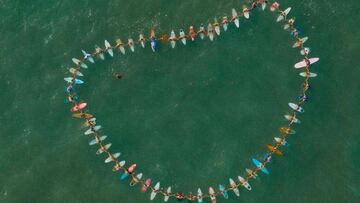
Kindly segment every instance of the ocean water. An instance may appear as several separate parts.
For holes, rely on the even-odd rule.
[[[240,30],[232,26],[213,42],[198,40],[185,46],[179,43],[173,51],[168,44],[160,44],[158,52],[152,53],[148,43],[146,50],[136,46],[135,54],[128,51],[124,56],[118,53],[83,70],[85,83],[79,90],[80,98],[89,104],[89,109],[95,114],[114,150],[122,152],[122,158],[138,165],[138,171],[167,187],[171,185],[174,191],[195,192],[199,186],[206,192],[208,187],[227,183],[228,178],[244,174],[244,169],[251,166],[250,158],[262,156],[265,144],[270,143],[281,125],[285,124],[283,114],[289,111],[286,103],[297,100],[302,80],[292,66],[301,59],[299,52],[291,48],[293,41],[270,12],[255,11],[249,20],[241,20]],[[71,118],[68,105],[64,103],[64,80],[68,68],[72,66],[71,57],[81,57],[81,49],[92,51],[95,44],[103,45],[104,38],[113,43],[118,36],[124,41],[131,36],[136,40],[139,33],[148,34],[151,27],[156,27],[158,33],[166,33],[193,25],[198,28],[201,23],[213,22],[213,18],[229,14],[233,7],[240,9],[244,1],[189,0],[185,1],[141,0],[48,1],[0,0],[0,144],[0,202],[124,202],[128,203],[149,202],[149,194],[140,194],[138,186],[131,188],[127,182],[120,182],[110,166],[103,163],[104,157],[95,156],[96,148],[88,146],[89,137],[84,136],[80,121]],[[230,195],[230,200],[225,201],[220,197],[219,202],[358,202],[360,198],[359,155],[360,86],[359,79],[360,69],[358,59],[360,51],[359,4],[357,0],[342,2],[331,0],[280,1],[282,8],[292,6],[291,15],[297,16],[296,23],[310,39],[307,43],[312,49],[312,55],[322,59],[312,70],[320,75],[311,82],[310,100],[305,107],[305,114],[300,117],[302,124],[295,127],[297,134],[291,137],[284,157],[276,157],[268,168],[271,174],[252,181],[253,191],[241,190],[241,198]],[[115,80],[112,73],[121,73],[125,76],[120,80]],[[155,202],[163,202],[158,196]]]

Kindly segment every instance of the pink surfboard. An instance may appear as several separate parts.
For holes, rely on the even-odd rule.
[[[127,171],[130,173],[133,173],[135,170],[137,166],[138,165],[134,164],[130,166]]]
[[[307,66],[307,63],[305,59],[303,60],[302,61],[295,64],[294,67],[297,69],[303,68]],[[313,64],[319,61],[319,58],[310,58],[309,60],[310,64]]]
[[[87,103],[83,103],[85,102],[81,103],[77,105],[75,105],[75,106],[71,108],[71,112],[76,112],[83,109],[87,106]]]
[[[151,184],[152,180],[151,182],[151,179],[147,179],[141,189],[141,192],[145,193]]]

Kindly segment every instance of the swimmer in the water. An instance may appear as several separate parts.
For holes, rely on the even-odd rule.
[[[122,79],[123,78],[123,74],[119,73],[114,73],[114,77],[117,79]]]

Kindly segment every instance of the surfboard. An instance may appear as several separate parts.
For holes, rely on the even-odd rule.
[[[95,126],[91,128],[90,127],[87,131],[86,130],[84,134],[87,135],[93,134],[95,132],[101,129],[101,125],[97,125],[99,126]]]
[[[142,178],[143,174],[141,173],[140,173],[135,176],[133,176],[133,178],[130,183],[130,186],[133,186],[137,184]]]
[[[104,150],[105,148],[107,150],[108,149],[110,148],[112,144],[110,143],[106,144],[104,147],[104,149],[103,149],[101,147],[97,150],[96,154],[98,155],[104,152],[106,150]]]
[[[164,196],[164,202],[167,202],[169,199],[169,195],[171,192],[171,187],[168,187],[166,191],[166,194]]]
[[[197,193],[197,195],[198,203],[202,203],[203,201],[203,196],[202,198],[203,194],[200,188],[198,188]]]
[[[77,105],[75,105],[75,106],[71,108],[71,112],[75,112],[83,109],[87,106],[87,103],[83,103],[85,102],[81,103]]]
[[[273,152],[277,155],[283,156],[281,155],[283,155],[282,151],[281,151],[277,149],[273,146],[269,144],[266,145],[269,150]]]
[[[96,138],[94,139],[89,142],[89,145],[93,145],[97,144],[102,141],[106,139],[108,137],[106,136],[102,136],[98,138]]]
[[[291,7],[288,8],[282,12],[281,13],[278,17],[277,20],[277,22],[279,22],[285,19],[286,19],[286,17],[289,13],[291,11]]]
[[[88,67],[85,63],[81,62],[81,60],[74,58],[72,58],[72,60],[74,63],[75,64],[78,66],[82,66],[80,67],[87,69]]]
[[[298,74],[303,77],[308,77],[312,78],[317,77],[317,74],[315,73],[307,72],[303,72]]]
[[[84,76],[82,73],[75,68],[71,68],[70,67],[69,72],[78,76]]]
[[[120,153],[117,153],[113,154],[107,158],[104,162],[107,163],[114,161],[122,154]]]
[[[88,119],[93,118],[93,115],[88,113],[74,113],[72,116],[75,118],[81,118]]]
[[[232,178],[229,178],[229,181],[231,188],[235,194],[236,196],[240,196],[240,193],[238,188],[235,182]]]
[[[295,44],[294,42],[293,48],[296,48],[300,46],[305,43],[308,39],[308,37],[304,37],[299,40],[301,41],[297,41]]]
[[[151,193],[150,198],[150,200],[153,200],[155,198],[160,187],[160,182],[157,182],[154,187],[154,189]]]
[[[265,168],[261,162],[254,158],[252,158],[252,160],[253,164],[257,167],[264,173],[268,175],[269,175],[269,171]]]
[[[308,61],[305,59],[299,62],[294,65],[295,69],[298,69],[306,67],[309,62],[310,65],[315,63],[319,61],[321,59],[317,58],[311,58],[309,59],[308,60]]]
[[[112,47],[108,41],[106,40],[105,39],[104,43],[108,53],[112,58],[113,56],[113,52]]]
[[[292,102],[288,103],[289,107],[294,110],[300,113],[303,113],[304,111],[304,109],[298,105],[294,103],[290,103]]]

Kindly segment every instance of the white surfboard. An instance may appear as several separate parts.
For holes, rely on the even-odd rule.
[[[94,139],[89,142],[89,145],[93,145],[97,144],[102,141],[106,139],[108,137],[106,136],[102,136],[97,139]]]
[[[212,26],[209,22],[207,29],[208,27],[208,36],[211,42],[212,41],[214,40],[214,31]]]
[[[105,150],[101,148],[99,148],[96,153],[98,155],[104,152]],[[107,151],[111,146],[112,145],[110,142],[108,145],[107,143],[104,147]]]
[[[114,161],[121,155],[120,151],[119,153],[112,154],[112,156],[110,156],[103,162],[108,163]]]
[[[118,170],[122,169],[126,162],[127,161],[123,160],[119,162],[114,165],[112,170],[115,171],[120,171]]]
[[[303,72],[298,74],[303,77],[308,77],[312,78],[317,77],[317,74],[316,73],[308,72]]]
[[[295,68],[298,69],[306,67],[309,62],[310,65],[315,63],[319,61],[321,59],[317,58],[311,58],[309,59],[308,60],[308,61],[305,59],[299,62],[294,65]]]
[[[123,160],[119,162],[120,167],[123,167],[125,165],[126,161],[124,160]]]
[[[294,123],[300,124],[301,122],[299,119],[290,115],[284,115],[285,119],[289,121],[292,121]]]
[[[208,190],[210,198],[212,203],[216,203],[216,198],[214,189],[211,187],[210,186]]]
[[[249,19],[250,17],[250,15],[247,7],[244,7],[243,10],[243,14],[246,19]]]
[[[164,196],[164,202],[167,202],[169,199],[169,195],[171,192],[171,187],[168,187],[166,191],[167,194]]]
[[[150,196],[150,200],[153,200],[155,198],[160,187],[160,182],[157,182],[155,186],[154,185],[154,190],[152,191]]]
[[[238,189],[234,180],[230,178],[229,181],[230,185],[232,188],[232,189],[236,196],[240,196],[240,194],[239,189]]]
[[[289,107],[294,110],[300,112],[298,113],[303,113],[304,111],[304,109],[298,105],[294,103],[288,103]]]
[[[239,27],[239,20],[237,12],[233,7],[232,12],[232,17],[235,24],[238,29]]]
[[[92,134],[101,129],[101,126],[99,125],[97,126],[92,127],[94,128],[90,128],[83,134],[88,135]]]
[[[179,38],[184,45],[186,45],[186,38],[185,34],[183,30],[181,30],[180,29]]]
[[[97,55],[101,60],[105,60],[105,57],[103,51],[105,50],[101,49],[98,45],[95,45],[95,53],[96,51],[95,55]]]
[[[252,189],[249,183],[246,181],[245,180],[243,177],[239,176],[238,177],[239,180],[243,186],[244,187],[248,190],[251,191],[249,190],[253,190]]]
[[[88,67],[86,64],[81,62],[81,60],[74,58],[72,58],[73,63],[77,65],[77,66],[81,66],[83,68],[87,69]]]
[[[175,48],[176,44],[176,35],[174,30],[172,30],[170,36],[169,40],[170,40],[171,47],[174,48]]]
[[[300,43],[299,41],[295,43],[294,42],[293,48],[297,48],[298,47],[302,45],[300,44],[304,44],[308,39],[308,37],[304,37],[300,39]]]
[[[87,60],[91,62],[91,63],[95,63],[94,59],[93,59],[92,55],[83,50],[81,50],[84,56],[84,60]]]
[[[286,17],[289,13],[291,11],[291,7],[290,7],[285,10],[278,16],[277,21],[278,22],[282,21],[282,20],[286,19]]]
[[[131,38],[129,39],[128,40],[128,44],[130,48],[130,49],[133,53],[135,50],[134,42],[132,38]]]
[[[197,195],[198,203],[202,203],[203,201],[203,194],[200,188],[198,188]]]
[[[262,4],[262,10],[264,11],[266,8],[267,3],[265,2],[263,3]]]
[[[281,144],[285,146],[286,144],[287,146],[287,144],[286,140],[284,140],[278,137],[274,137],[274,139],[276,142]]]
[[[122,43],[121,39],[117,39],[116,42],[117,45],[120,51],[124,56],[125,54],[125,50],[123,42]]]
[[[82,76],[84,76],[82,73],[75,68],[70,68],[69,71],[71,73],[81,77]]]
[[[143,175],[144,174],[140,173],[136,175],[130,183],[130,186],[134,186],[135,185],[142,179]]]
[[[214,26],[215,32],[219,37],[221,32],[220,25],[217,20],[217,18],[214,18]]]
[[[108,41],[106,40],[104,41],[105,45],[105,46],[109,55],[112,57],[113,57],[113,52],[112,47]]]

